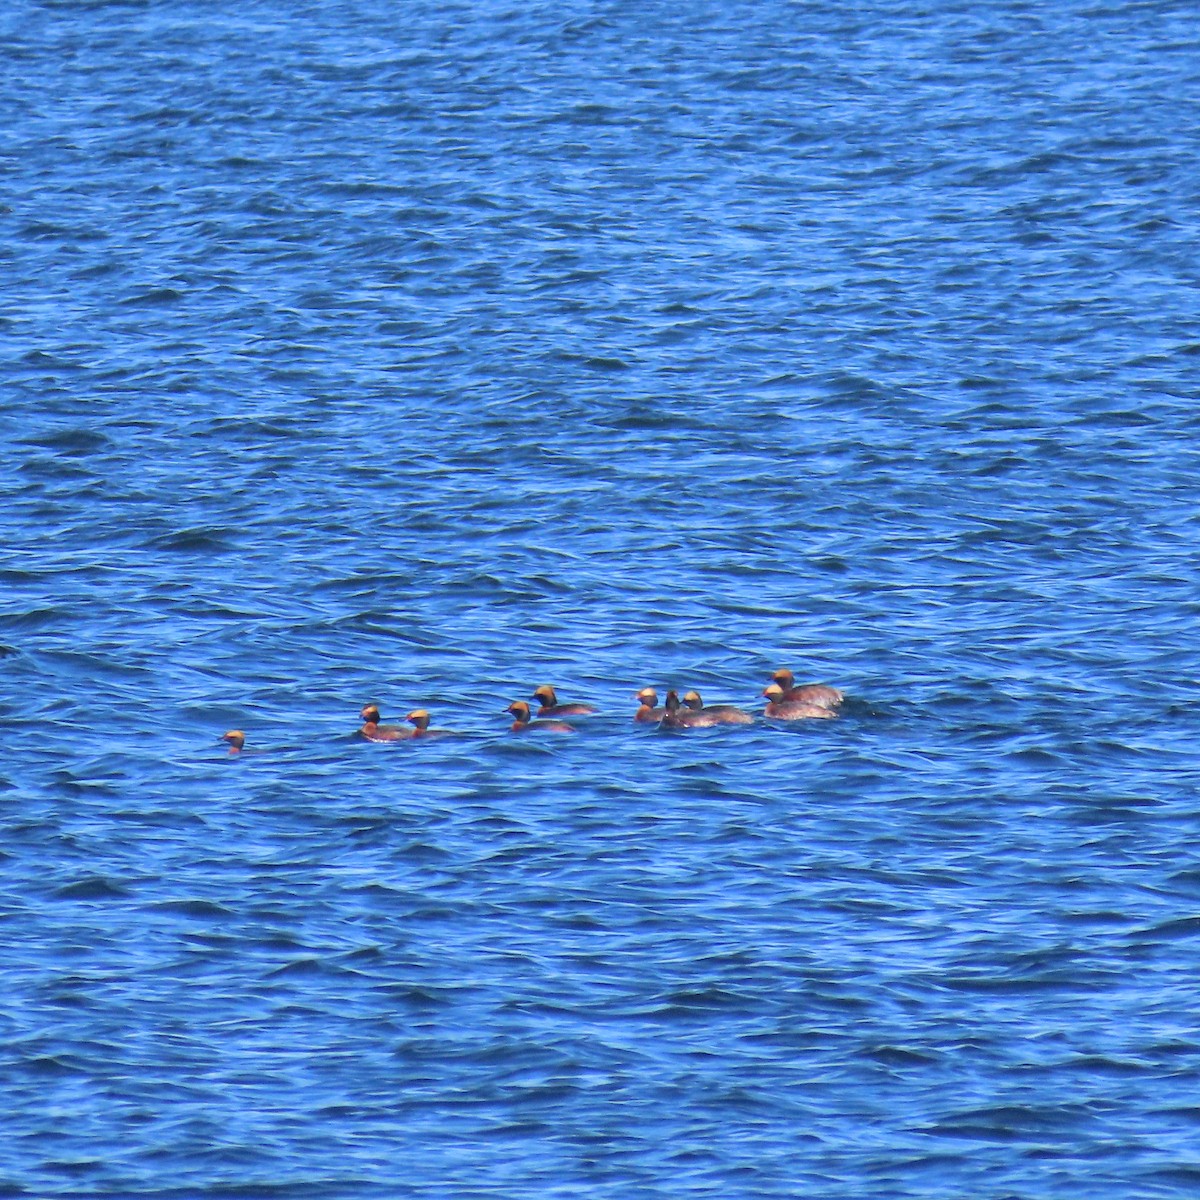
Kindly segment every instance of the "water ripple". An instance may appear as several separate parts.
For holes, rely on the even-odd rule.
[[[5,1130],[0,1173],[13,1195],[380,1197],[411,1196],[1078,1196],[1193,1195],[1199,1042],[1188,1029],[1200,869],[1194,862],[1195,561],[1196,153],[1186,101],[1200,82],[1191,16],[1168,2],[1067,4],[1052,11],[941,4],[783,5],[615,6],[600,12],[411,4],[402,21],[375,0],[304,10],[22,0],[0,19],[9,56],[39,88],[0,88],[10,163],[0,301],[5,546],[0,552],[0,712],[7,725],[0,908],[11,934],[0,962]],[[762,687],[780,665],[848,692],[838,720],[671,732],[633,725],[634,693],[647,683],[762,712]],[[546,682],[601,709],[572,737],[508,736],[506,706]],[[368,699],[396,720],[420,706],[456,738],[378,746],[355,736]],[[248,733],[241,757],[217,740],[232,727]]]

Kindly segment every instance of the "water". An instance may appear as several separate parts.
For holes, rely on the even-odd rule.
[[[1200,915],[1196,798],[1197,434],[1200,41],[1188,6],[1147,3],[577,5],[17,1],[2,14],[0,377],[2,389],[0,992],[0,1194],[15,1196],[1160,1197],[1194,1195],[1200,1175],[1195,954]],[[839,721],[667,734],[632,726],[633,692],[648,682],[750,707],[781,665],[850,694]],[[603,708],[572,737],[512,740],[503,708],[544,681]],[[396,719],[420,705],[463,736],[420,746],[372,746],[353,737],[366,700]],[[216,738],[235,726],[257,753],[230,759]]]

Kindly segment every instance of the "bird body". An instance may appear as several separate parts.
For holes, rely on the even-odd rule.
[[[665,714],[666,709],[657,705],[657,693],[655,689],[650,687],[644,687],[633,697],[639,701],[639,707],[632,718],[635,723],[658,723]]]
[[[834,719],[837,715],[832,709],[824,705],[813,704],[798,700],[789,700],[779,684],[771,684],[761,693],[766,697],[768,702],[764,711],[764,716],[770,719],[788,721],[806,719]]]
[[[535,730],[556,733],[576,733],[575,728],[565,721],[550,719],[533,720],[529,704],[523,700],[516,700],[505,711],[515,716],[509,731],[519,733]]]
[[[787,669],[778,669],[772,676],[773,682],[778,685],[783,693],[783,701],[803,703],[832,709],[840,705],[844,698],[843,693],[837,688],[824,684],[810,684],[796,685],[793,673]]]
[[[407,714],[406,720],[414,726],[414,731],[408,736],[412,739],[427,738],[431,739],[451,735],[452,731],[446,729],[430,728],[430,713],[424,709],[417,709]]]
[[[532,698],[540,701],[541,706],[536,713],[536,718],[543,719],[557,717],[590,715],[597,711],[595,707],[589,704],[576,702],[562,704],[558,702],[554,688],[549,685],[542,685],[533,692]]]
[[[753,723],[753,717],[748,713],[732,705],[723,705],[705,706],[700,694],[693,690],[685,693],[683,700],[692,726],[705,727],[728,724],[744,725]]]
[[[660,728],[670,729],[691,727],[695,724],[693,711],[682,706],[676,689],[667,690],[664,703],[665,712],[659,723]]]
[[[380,711],[376,705],[370,703],[362,709],[361,713],[364,723],[358,732],[367,740],[377,742],[392,742],[425,738],[435,738],[451,734],[449,730],[430,728],[430,713],[424,709],[416,709],[408,713],[405,718],[414,728],[407,728],[403,726],[380,724]]]
[[[367,704],[362,709],[360,715],[364,722],[358,733],[367,740],[377,742],[390,742],[404,740],[412,736],[412,731],[399,726],[382,724],[380,710],[376,704]]]

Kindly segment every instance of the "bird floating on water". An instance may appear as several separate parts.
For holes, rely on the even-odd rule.
[[[403,740],[411,736],[411,731],[399,726],[382,724],[380,710],[376,704],[368,704],[362,708],[360,715],[364,722],[359,731],[362,737],[370,741],[387,742]]]
[[[597,711],[594,705],[576,702],[560,704],[553,687],[549,685],[542,685],[536,689],[531,697],[542,702],[535,716],[540,719],[558,717],[591,715]]]
[[[509,729],[513,732],[526,732],[536,730],[555,733],[573,733],[578,732],[567,721],[545,718],[533,721],[530,706],[525,700],[518,700],[511,703],[505,711],[513,715],[515,719]]]
[[[407,714],[405,719],[413,728],[407,728],[403,726],[381,724],[380,712],[377,705],[369,704],[362,709],[360,714],[365,722],[358,732],[367,740],[378,742],[392,742],[425,738],[434,738],[449,735],[450,730],[430,728],[430,713],[424,708],[414,709]]]
[[[639,701],[639,707],[632,718],[635,723],[652,723],[657,724],[665,714],[665,708],[658,705],[657,690],[651,687],[645,687],[635,693],[634,698]]]
[[[748,713],[732,705],[723,705],[705,706],[699,691],[691,690],[683,695],[683,701],[687,708],[691,725],[698,727],[709,727],[719,725],[744,725],[753,723],[753,717]]]
[[[753,715],[731,704],[705,705],[699,691],[689,690],[681,700],[675,688],[666,693],[664,704],[659,707],[657,688],[646,686],[634,694],[638,704],[632,723],[653,724],[669,729],[754,724]],[[824,684],[796,685],[792,671],[782,668],[773,673],[773,682],[760,693],[768,700],[762,715],[772,722],[835,718],[845,696],[838,688]],[[576,733],[576,727],[560,718],[590,716],[598,711],[593,704],[577,702],[559,703],[553,686],[541,685],[532,695],[541,705],[535,712],[527,700],[513,701],[505,711],[514,717],[509,729],[516,733],[536,729],[559,733]],[[452,730],[432,728],[430,713],[424,708],[413,709],[404,717],[408,725],[383,724],[378,704],[372,702],[361,707],[359,735],[370,742],[390,742],[447,736]],[[230,730],[221,736],[231,755],[245,753],[246,734],[240,730]]]
[[[779,684],[770,684],[762,693],[768,700],[763,716],[775,720],[788,721],[806,719],[835,719],[836,713],[830,708],[823,705],[810,703],[800,700],[788,700],[785,693]]]
[[[424,709],[417,709],[407,714],[406,718],[415,728],[410,735],[410,739],[443,737],[451,735],[452,731],[446,729],[430,728],[430,713]]]
[[[829,685],[816,683],[796,685],[793,672],[785,667],[775,671],[772,677],[773,683],[778,685],[783,693],[783,700],[787,702],[798,702],[834,709],[842,703],[844,696],[840,690]]]

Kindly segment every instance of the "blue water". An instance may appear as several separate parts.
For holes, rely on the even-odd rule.
[[[394,4],[379,0],[14,0],[0,12],[0,717],[0,1195],[16,1197],[940,1197],[1179,1197],[1200,1192],[1200,717],[1200,508],[1200,32],[1193,7],[1168,0],[1024,2]],[[778,666],[848,692],[839,720],[674,733],[633,726],[633,692],[647,683],[751,707]],[[504,707],[543,682],[602,708],[574,737],[510,737]],[[365,701],[397,720],[419,705],[460,738],[380,746],[354,737]],[[236,726],[256,753],[230,758],[218,736]]]

